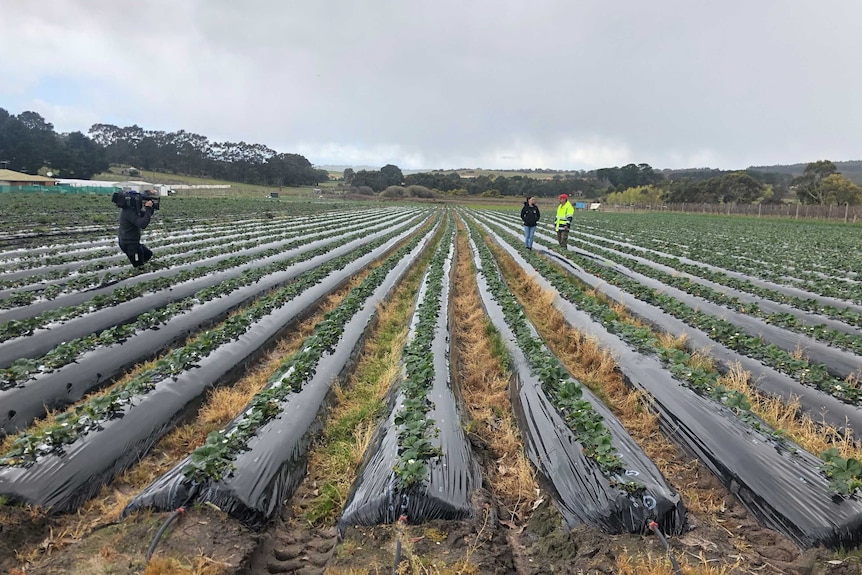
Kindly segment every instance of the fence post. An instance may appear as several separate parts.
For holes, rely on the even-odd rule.
[[[848,201],[845,205],[845,211],[844,222],[846,223],[848,222],[849,210],[849,203]]]
[[[796,205],[796,210],[795,219],[798,219],[799,217],[799,208],[800,204],[798,202]]]

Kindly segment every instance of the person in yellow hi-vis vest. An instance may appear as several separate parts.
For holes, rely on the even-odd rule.
[[[559,203],[556,214],[555,227],[557,234],[557,240],[561,248],[566,249],[568,236],[573,218],[574,208],[568,200],[567,194],[559,194]]]

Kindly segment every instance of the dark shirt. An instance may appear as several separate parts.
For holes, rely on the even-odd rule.
[[[536,226],[540,218],[540,211],[537,205],[530,206],[526,201],[521,211],[521,218],[525,226],[533,227]]]
[[[142,230],[146,228],[151,220],[152,214],[151,210],[146,209],[140,215],[134,208],[123,208],[120,213],[119,222],[118,239],[119,243],[140,243]]]

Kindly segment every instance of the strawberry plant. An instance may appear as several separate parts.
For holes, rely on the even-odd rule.
[[[231,316],[217,328],[205,331],[187,345],[173,351],[156,361],[154,366],[137,374],[129,382],[83,404],[76,406],[74,410],[75,416],[60,423],[56,420],[52,424],[21,434],[25,437],[31,437],[39,449],[23,451],[14,447],[7,453],[0,456],[0,466],[32,463],[41,454],[61,450],[67,441],[60,443],[56,441],[58,425],[68,424],[68,432],[63,434],[63,438],[73,438],[100,429],[103,422],[121,415],[122,411],[133,406],[133,399],[149,393],[159,381],[174,376],[193,367],[200,358],[209,355],[221,345],[238,339],[254,323],[286,303],[336,270],[373,249],[373,245],[365,245],[346,255],[336,258],[300,275],[290,284],[257,300],[254,304],[241,313]]]
[[[862,491],[862,463],[854,458],[844,458],[840,457],[836,448],[830,448],[819,455],[825,461],[821,467],[822,472],[830,479],[830,489],[836,493],[847,496],[855,494]]]
[[[435,375],[432,352],[432,348],[437,320],[441,307],[444,263],[449,256],[452,242],[453,230],[451,221],[431,261],[425,280],[423,298],[416,311],[417,322],[412,331],[414,337],[405,345],[402,355],[406,373],[399,389],[404,398],[393,420],[397,428],[398,450],[397,459],[393,467],[398,488],[404,490],[421,483],[427,475],[427,463],[442,454],[439,448],[432,444],[429,437],[434,434],[435,421],[427,416],[433,406],[426,396],[432,387]]]
[[[396,251],[364,278],[360,284],[353,288],[336,308],[327,313],[298,351],[279,365],[268,379],[267,387],[252,398],[242,415],[237,419],[232,427],[211,433],[205,445],[194,449],[188,464],[181,470],[187,480],[199,483],[218,479],[231,472],[236,455],[245,448],[248,442],[260,428],[280,413],[287,401],[303,387],[314,375],[318,363],[327,351],[331,351],[341,338],[346,324],[357,312],[394,266],[420,243],[422,234],[420,230],[410,241]]]
[[[582,445],[584,455],[595,462],[606,476],[622,489],[634,492],[642,487],[638,484],[621,477],[624,469],[621,458],[612,444],[611,436],[601,417],[589,402],[581,399],[582,391],[578,382],[574,381],[556,357],[549,352],[542,341],[536,336],[527,321],[522,308],[504,282],[497,269],[489,249],[481,239],[473,223],[467,225],[477,247],[482,265],[480,272],[484,278],[492,295],[502,308],[505,321],[515,335],[518,345],[527,358],[532,371],[539,379],[543,390],[569,426],[578,442]]]

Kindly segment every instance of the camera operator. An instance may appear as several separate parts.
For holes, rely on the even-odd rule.
[[[145,264],[152,257],[153,252],[140,242],[142,232],[149,224],[154,213],[154,205],[150,190],[139,195],[135,190],[128,193],[130,200],[121,207],[119,219],[118,241],[120,249],[127,255],[132,265],[136,268]]]

